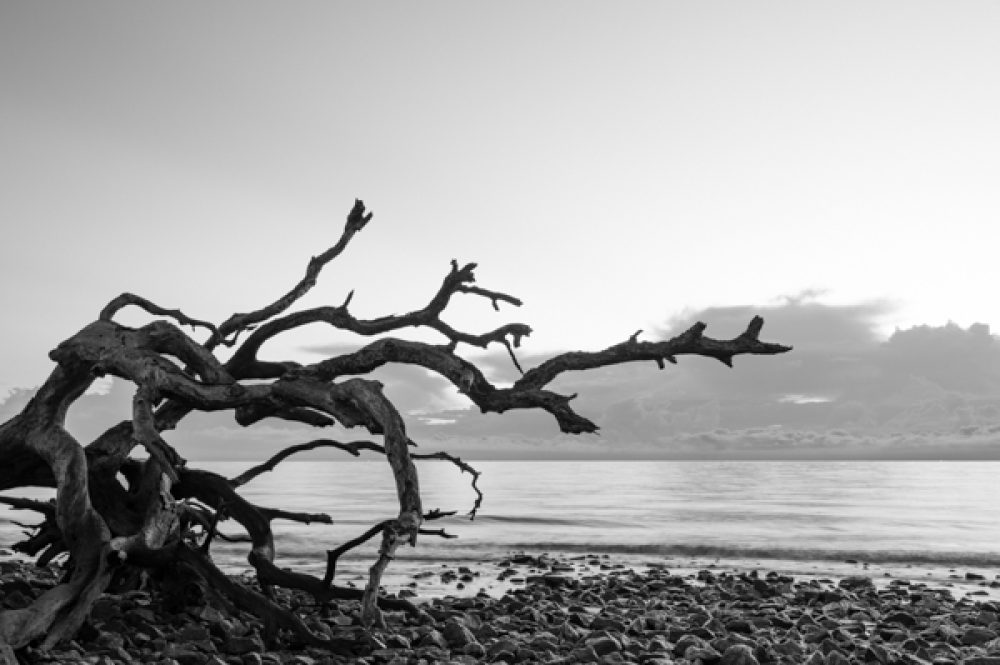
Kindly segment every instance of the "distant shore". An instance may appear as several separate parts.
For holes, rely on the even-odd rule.
[[[19,655],[24,663],[147,663],[198,665],[386,663],[548,663],[739,664],[951,663],[967,665],[1000,665],[1000,606],[997,573],[958,571],[930,581],[921,569],[909,578],[843,561],[843,576],[794,576],[766,568],[729,566],[730,562],[708,562],[698,570],[650,560],[641,566],[597,554],[567,558],[522,553],[474,566],[434,565],[407,574],[410,580],[389,593],[417,601],[421,616],[387,612],[387,629],[376,631],[371,645],[355,656],[335,656],[320,649],[297,646],[285,636],[266,648],[260,620],[244,613],[230,614],[207,603],[172,612],[144,590],[100,599],[89,622],[73,642],[45,655],[26,650]],[[6,607],[23,606],[58,578],[56,568],[41,569],[0,554],[0,602]],[[321,635],[361,637],[357,605],[348,603],[335,608],[319,608],[300,594],[279,592],[279,598],[296,605],[310,628]],[[430,595],[431,589],[449,589],[449,593]]]

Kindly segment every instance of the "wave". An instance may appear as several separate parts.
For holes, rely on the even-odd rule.
[[[950,568],[957,567],[1000,568],[1000,551],[922,551],[875,549],[833,549],[747,546],[712,543],[687,543],[683,544],[529,541],[514,542],[448,541],[424,538],[416,549],[405,548],[397,553],[399,557],[414,561],[498,560],[514,552],[571,556],[581,555],[664,558],[718,559],[740,561],[752,560],[789,561],[793,562],[858,563],[927,566]],[[314,541],[293,538],[283,539],[277,544],[278,557],[311,559],[323,553]],[[357,551],[348,553],[344,558],[369,557],[370,552]]]
[[[589,518],[585,521],[580,519],[531,516],[519,515],[499,515],[493,514],[483,515],[476,515],[476,521],[486,523],[494,522],[514,524],[524,524],[543,525],[584,527],[609,526],[621,528],[623,520],[600,520]]]
[[[920,564],[940,566],[955,565],[987,567],[1000,567],[1000,552],[875,550],[870,550],[737,546],[713,544],[627,544],[602,543],[526,542],[508,545],[513,550],[522,550],[530,552],[557,552],[579,554],[605,554],[740,559],[766,559],[773,560],[845,562],[849,560],[859,562],[881,564]]]

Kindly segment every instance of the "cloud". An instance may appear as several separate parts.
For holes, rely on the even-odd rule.
[[[887,339],[879,332],[892,310],[891,302],[879,301],[836,306],[815,301],[808,293],[763,307],[708,308],[672,318],[647,339],[672,337],[699,320],[708,323],[706,334],[723,339],[738,335],[756,313],[766,319],[762,339],[794,345],[792,353],[771,357],[739,356],[732,370],[708,358],[678,357],[679,364],[660,372],[653,366],[634,364],[561,376],[552,386],[562,392],[579,392],[574,408],[601,425],[601,444],[612,453],[675,457],[701,456],[824,457],[994,457],[1000,430],[1000,341],[981,323],[964,329],[954,324],[898,330]],[[487,426],[476,412],[468,412],[440,431],[450,432],[457,443],[490,427],[495,434],[557,440],[551,419],[515,418],[512,411]],[[491,376],[514,379],[509,361],[500,353],[477,359]],[[525,354],[521,358],[524,367],[536,366],[543,358]]]
[[[881,336],[882,323],[893,309],[883,300],[842,306],[817,302],[813,294],[802,294],[762,307],[721,307],[692,311],[671,319],[644,339],[661,339],[682,331],[698,320],[708,323],[706,334],[722,339],[737,336],[756,313],[766,318],[762,339],[794,345],[792,353],[768,357],[738,356],[732,369],[708,358],[684,356],[661,372],[654,363],[637,363],[561,375],[550,387],[563,393],[579,393],[573,407],[602,427],[599,435],[570,436],[559,433],[553,417],[542,411],[513,410],[502,414],[482,414],[446,380],[418,367],[389,365],[368,376],[384,383],[386,393],[404,415],[410,433],[424,450],[443,449],[474,457],[546,457],[783,458],[1000,458],[1000,340],[984,325],[920,326]],[[261,459],[287,445],[321,437],[364,439],[364,433],[339,429],[321,430],[275,420],[241,429],[229,413],[194,413],[165,437],[190,459],[228,458]],[[84,443],[130,414],[132,385],[116,380],[105,395],[85,394],[69,412],[69,429]],[[460,348],[493,382],[514,381],[518,375],[505,351],[485,352]],[[0,406],[0,420],[14,415],[28,400],[33,391],[14,390]],[[522,367],[536,366],[550,355],[533,354],[528,347],[517,351]],[[358,348],[330,345],[310,350],[328,356]]]

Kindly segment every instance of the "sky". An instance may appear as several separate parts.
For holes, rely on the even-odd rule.
[[[561,350],[604,348],[643,328],[646,340],[700,317],[719,338],[738,334],[755,312],[765,315],[764,339],[796,346],[787,357],[738,359],[734,371],[692,357],[666,373],[643,367],[573,378],[593,392],[589,413],[605,427],[599,446],[622,445],[638,456],[649,439],[668,434],[675,453],[715,446],[724,455],[755,437],[807,447],[889,445],[898,433],[911,451],[970,427],[992,427],[994,329],[1000,324],[991,228],[1000,211],[1000,81],[1000,5],[990,2],[308,2],[38,3],[22,0],[0,4],[0,312],[0,389],[38,386],[52,367],[46,353],[97,316],[104,304],[125,290],[214,322],[270,302],[299,279],[309,258],[334,243],[356,196],[376,214],[300,305],[338,304],[354,289],[353,313],[370,317],[422,308],[449,269],[449,260],[475,261],[480,285],[521,297],[524,307],[496,312],[479,298],[458,299],[447,321],[474,332],[521,320],[536,329],[522,351],[530,361]],[[523,434],[524,446],[565,445],[518,417],[470,420],[453,392],[419,389],[426,376],[403,373],[392,385],[430,436],[459,441]],[[268,345],[264,355],[309,362],[360,340],[315,326]],[[120,321],[138,325],[147,319],[127,311]]]

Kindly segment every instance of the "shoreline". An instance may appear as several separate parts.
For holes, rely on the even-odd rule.
[[[896,579],[948,588],[957,597],[969,596],[975,599],[1000,601],[1000,567],[971,566],[954,564],[935,565],[922,562],[900,562],[878,563],[861,560],[805,559],[663,556],[641,554],[541,552],[520,550],[504,552],[492,557],[460,557],[437,559],[423,554],[407,558],[408,551],[401,549],[396,559],[383,574],[383,587],[390,591],[407,589],[417,592],[416,599],[425,602],[436,597],[476,595],[481,589],[496,599],[523,583],[524,575],[501,580],[495,578],[505,568],[499,563],[525,554],[560,562],[570,568],[566,573],[580,576],[624,568],[644,573],[657,568],[665,568],[682,577],[694,577],[702,570],[735,573],[757,571],[761,574],[772,572],[785,576],[839,580],[854,575],[869,576],[877,588],[887,587]],[[345,558],[339,567],[338,582],[364,585],[370,560],[365,558]],[[472,579],[463,579],[462,569],[476,571]],[[322,570],[317,568],[310,572],[322,574]],[[240,567],[239,573],[248,571]]]
[[[261,622],[247,614],[228,615],[209,603],[173,613],[144,591],[105,596],[95,605],[90,629],[63,649],[44,655],[27,651],[21,656],[24,663],[111,663],[154,662],[185,665],[330,665],[350,662],[401,665],[420,662],[599,663],[762,665],[881,663],[1000,665],[1000,606],[997,570],[987,579],[967,579],[961,570],[928,580],[926,575],[905,577],[870,564],[841,562],[838,575],[810,574],[792,575],[770,567],[770,561],[740,562],[690,559],[626,561],[605,553],[564,557],[514,552],[504,559],[463,565],[450,561],[397,575],[404,583],[386,585],[390,596],[405,597],[422,609],[420,618],[387,611],[387,629],[374,631],[370,651],[347,658],[284,642],[265,649]],[[302,594],[280,591],[279,598],[296,605],[310,629],[327,636],[361,636],[356,602],[318,609]],[[38,570],[0,553],[1,604],[27,602],[32,591],[53,583],[55,569]],[[829,572],[829,562],[794,562],[801,568],[816,564]]]

